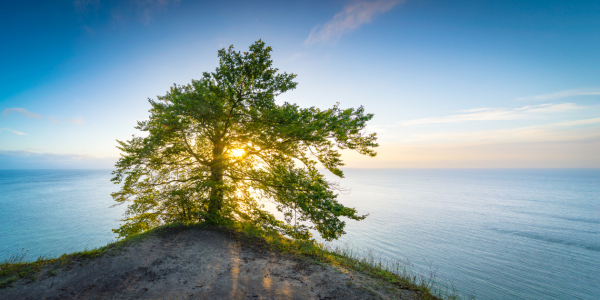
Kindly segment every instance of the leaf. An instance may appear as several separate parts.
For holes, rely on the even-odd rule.
[[[118,204],[128,203],[123,226],[113,231],[123,237],[142,232],[163,224],[197,222],[220,224],[235,222],[250,222],[263,227],[273,229],[297,239],[311,239],[310,230],[315,230],[326,240],[339,238],[344,232],[345,223],[340,217],[361,221],[365,216],[358,214],[355,209],[346,207],[337,201],[336,186],[332,186],[316,168],[320,164],[337,176],[343,177],[340,149],[351,149],[368,156],[375,156],[376,134],[363,134],[366,124],[374,115],[364,113],[364,107],[341,109],[337,103],[331,108],[323,111],[316,107],[302,108],[295,104],[274,102],[277,96],[296,88],[295,74],[282,73],[272,66],[271,49],[260,40],[251,45],[249,52],[235,52],[233,46],[218,51],[219,67],[212,73],[204,72],[202,78],[185,85],[173,85],[166,94],[149,101],[151,107],[149,120],[138,122],[138,129],[147,132],[146,137],[134,137],[128,141],[118,141],[122,155],[117,163],[112,181],[121,185],[121,190],[111,195]],[[263,209],[265,202],[274,202],[285,217],[282,221]]]

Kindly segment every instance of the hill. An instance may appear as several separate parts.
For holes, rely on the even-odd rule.
[[[2,264],[5,288],[0,289],[0,299],[230,299],[418,299],[429,298],[426,292],[404,289],[401,284],[339,264],[330,263],[291,251],[282,251],[281,243],[273,249],[274,243],[263,238],[241,233],[230,229],[195,226],[172,226],[158,229],[99,249],[68,255],[55,259],[23,264]],[[8,280],[10,270],[16,277]]]

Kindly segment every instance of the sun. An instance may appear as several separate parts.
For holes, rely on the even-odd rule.
[[[243,156],[245,153],[246,152],[242,149],[232,149],[231,152],[231,156],[234,157],[238,158]]]

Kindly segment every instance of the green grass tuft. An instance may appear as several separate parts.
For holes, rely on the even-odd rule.
[[[237,223],[225,227],[240,240],[253,243],[276,252],[285,253],[311,259],[318,264],[339,266],[369,274],[376,278],[401,288],[416,291],[424,299],[438,299],[457,300],[462,299],[453,287],[436,282],[435,272],[431,272],[430,276],[426,277],[413,272],[410,262],[388,262],[376,257],[370,252],[363,254],[350,248],[332,248],[324,246],[314,241],[301,241],[289,239],[275,231],[265,230],[249,224]],[[349,281],[349,285],[354,284]]]

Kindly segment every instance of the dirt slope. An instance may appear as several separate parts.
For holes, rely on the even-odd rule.
[[[154,235],[128,245],[116,255],[109,255],[77,261],[69,267],[56,270],[54,277],[48,274],[49,267],[41,271],[34,282],[23,280],[16,282],[10,287],[0,290],[0,299],[282,299],[420,299],[414,292],[395,288],[365,275],[334,266],[317,264],[291,256],[279,254],[257,247],[251,247],[217,231],[192,229],[174,231],[167,234]]]

